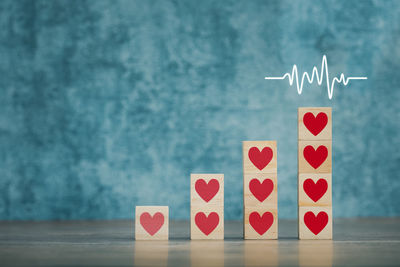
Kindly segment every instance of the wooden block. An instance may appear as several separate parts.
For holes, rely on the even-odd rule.
[[[224,174],[191,174],[191,239],[224,239]]]
[[[330,173],[310,174],[305,174],[301,173],[298,177],[298,206],[332,206],[332,176]]]
[[[331,141],[299,141],[298,157],[298,173],[332,173],[332,158]]]
[[[224,215],[223,210],[216,210],[213,208],[208,208],[210,209],[204,208],[201,209],[197,208],[193,208],[191,211],[191,240],[200,239],[220,239],[220,240],[224,239]]]
[[[260,173],[277,173],[277,150],[276,141],[243,141],[243,171],[245,174]]]
[[[135,240],[168,240],[169,228],[169,210],[168,206],[136,206],[135,218]]]
[[[215,206],[223,209],[224,203],[224,174],[191,174],[191,207],[202,207],[206,205],[209,206]]]
[[[332,207],[299,207],[299,239],[332,239]]]
[[[302,107],[298,109],[298,140],[332,140],[332,107]]]
[[[263,207],[267,209],[277,209],[277,196],[278,192],[277,187],[277,173],[260,173],[256,174],[244,174],[244,207]]]
[[[263,207],[250,207],[246,206],[244,212],[244,239],[277,239],[278,235],[278,213],[277,209],[270,209],[268,210]]]

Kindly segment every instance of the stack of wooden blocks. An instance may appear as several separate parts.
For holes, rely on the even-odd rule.
[[[299,108],[298,113],[298,193],[299,239],[332,239],[332,115],[331,108]],[[243,153],[244,235],[244,239],[278,239],[278,225],[277,186],[278,182],[277,173],[277,146],[276,141],[243,141]],[[224,174],[191,174],[191,216],[191,239],[224,239]],[[137,240],[151,239],[156,240],[168,240],[168,206],[136,206],[136,213],[135,236]]]
[[[224,174],[191,174],[191,239],[224,239]]]
[[[331,108],[298,108],[298,191],[299,239],[332,239],[332,140],[332,119]]]
[[[277,190],[277,146],[276,141],[243,141],[243,175],[244,197],[244,239],[277,239],[278,233],[278,227]]]

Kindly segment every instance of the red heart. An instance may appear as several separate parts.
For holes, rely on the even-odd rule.
[[[265,179],[262,183],[257,179],[252,179],[249,184],[249,186],[250,190],[255,197],[261,202],[263,202],[271,193],[273,191],[274,185],[273,181],[270,179]]]
[[[317,169],[326,159],[328,155],[328,149],[324,146],[322,145],[317,148],[317,150],[314,149],[313,146],[309,145],[304,148],[303,153],[304,157],[309,164],[315,169]]]
[[[265,212],[262,216],[262,218],[258,212],[252,212],[249,217],[249,221],[251,226],[253,227],[255,231],[261,235],[262,235],[270,228],[273,223],[274,217],[272,213],[270,212]]]
[[[141,214],[140,219],[140,223],[145,230],[152,236],[161,228],[164,223],[164,216],[162,213],[158,212],[157,212],[152,216],[147,212],[145,212]]]
[[[260,153],[260,151],[257,147],[253,147],[249,150],[248,154],[250,161],[260,170],[261,170],[267,166],[270,162],[271,161],[273,156],[273,152],[271,148],[269,147],[264,147]]]
[[[195,184],[195,187],[196,191],[199,195],[204,201],[209,202],[217,193],[219,189],[219,184],[218,180],[214,179],[212,179],[207,183],[202,179],[198,179]]]
[[[207,217],[204,212],[200,212],[195,215],[195,222],[198,227],[205,235],[209,235],[217,226],[219,222],[219,217],[217,213],[215,212],[211,212]]]
[[[317,202],[325,193],[327,191],[328,185],[327,181],[324,179],[319,179],[315,184],[314,181],[311,179],[306,179],[303,184],[303,188],[306,194],[315,202]]]
[[[317,217],[313,212],[309,211],[304,216],[304,220],[305,224],[310,230],[312,232],[316,235],[317,235],[324,229],[328,222],[328,217],[327,213],[322,211],[318,213]]]
[[[328,118],[326,114],[322,112],[318,113],[316,117],[311,112],[307,112],[303,117],[303,120],[304,124],[309,131],[315,136],[316,136],[324,129],[327,124],[328,120]]]

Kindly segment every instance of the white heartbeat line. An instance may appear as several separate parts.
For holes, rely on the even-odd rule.
[[[280,77],[265,77],[266,80],[282,80],[288,77],[290,86],[292,86],[295,78],[296,82],[298,95],[302,93],[304,81],[306,77],[310,84],[314,82],[314,78],[316,75],[318,85],[322,85],[324,74],[326,75],[326,82],[329,99],[332,99],[335,83],[343,83],[346,87],[350,80],[366,80],[368,77],[349,77],[345,78],[344,74],[342,72],[339,77],[334,77],[330,83],[329,76],[328,65],[326,55],[323,55],[321,67],[321,72],[319,76],[318,70],[316,66],[314,66],[312,71],[311,78],[307,72],[304,72],[301,79],[301,83],[299,85],[299,79],[298,70],[296,64],[294,64],[292,69],[292,73],[287,73]]]

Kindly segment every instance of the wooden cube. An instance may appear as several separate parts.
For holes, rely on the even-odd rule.
[[[224,174],[191,174],[191,207],[201,207],[205,205],[213,205],[223,209],[224,201]]]
[[[191,174],[191,239],[224,239],[224,174]]]
[[[332,160],[331,141],[299,141],[298,148],[298,173],[332,173]]]
[[[244,207],[263,207],[267,209],[277,209],[277,199],[278,191],[277,174],[275,173],[260,173],[256,174],[244,174]]]
[[[211,206],[212,207],[194,208],[191,209],[191,240],[200,239],[224,239],[224,214],[223,209],[216,209],[215,207]]]
[[[168,240],[169,230],[169,210],[168,206],[136,206],[135,218],[135,240]]]
[[[332,175],[329,173],[323,173],[317,174],[313,173],[311,174],[307,174],[301,173],[298,177],[298,206],[332,206]]]
[[[274,209],[267,210],[263,207],[247,207],[246,205],[244,212],[244,239],[278,239],[278,212],[276,208]]]
[[[243,141],[243,171],[245,174],[258,173],[277,173],[277,150],[276,141]]]
[[[298,140],[332,140],[332,107],[302,107],[298,109]]]
[[[299,207],[299,239],[332,239],[332,207]]]

